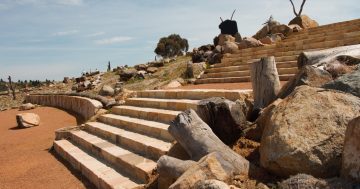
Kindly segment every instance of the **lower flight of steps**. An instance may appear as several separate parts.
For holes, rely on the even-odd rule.
[[[211,97],[224,97],[231,100],[242,99],[250,95],[251,90],[210,90],[203,89],[199,90],[159,90],[139,91],[136,98],[131,98],[127,99],[125,105],[117,106],[113,107],[107,114],[100,116],[97,122],[87,122],[84,128],[76,130],[69,130],[63,138],[54,142],[54,149],[62,158],[69,162],[72,167],[79,171],[92,183],[98,188],[104,189],[113,188],[129,189],[144,186],[149,180],[153,172],[156,168],[156,161],[163,155],[167,153],[170,149],[174,140],[167,130],[171,121],[182,111],[191,108],[196,110],[199,100]]]

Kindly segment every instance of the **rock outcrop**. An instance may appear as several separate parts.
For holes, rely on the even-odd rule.
[[[310,17],[306,15],[302,15],[298,17],[296,17],[289,22],[289,25],[296,24],[300,26],[301,28],[305,29],[309,28],[318,27],[319,25],[316,21],[310,18]]]
[[[360,159],[360,140],[359,142],[360,136],[360,117],[357,117],[350,122],[346,130],[345,137],[344,149],[342,158],[342,162],[341,175],[342,177],[355,182],[360,183],[360,163],[359,165]]]
[[[310,174],[317,177],[328,178],[339,174],[341,165],[341,157],[343,146],[345,131],[349,121],[360,114],[360,99],[352,95],[306,86],[300,86],[292,93],[275,107],[271,112],[271,117],[269,122],[265,127],[261,141],[260,152],[261,157],[260,162],[263,167],[279,176],[287,176],[302,173]]]
[[[323,87],[327,89],[333,89],[341,91],[352,94],[358,97],[360,97],[360,68],[352,73],[346,74],[330,82],[323,85],[322,87]]]

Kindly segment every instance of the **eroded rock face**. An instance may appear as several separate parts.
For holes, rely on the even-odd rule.
[[[333,89],[341,91],[352,94],[356,96],[360,97],[360,69],[357,70],[353,72],[342,76],[324,85],[323,87],[327,89]]]
[[[40,122],[40,118],[37,114],[33,113],[24,113],[20,114],[17,114],[16,116],[16,120],[19,128],[28,128],[30,127],[39,126]]]
[[[306,15],[301,15],[300,17],[296,17],[288,23],[290,24],[288,25],[296,24],[300,26],[300,27],[304,29],[309,28],[317,27],[320,25],[317,22]]]
[[[299,173],[304,173],[323,178],[331,177],[339,174],[341,165],[341,156],[343,147],[345,131],[349,121],[360,114],[360,99],[352,95],[306,86],[300,86],[272,110],[270,121],[265,127],[261,141],[260,152],[260,161],[262,166],[268,170],[280,176],[287,176]]]
[[[247,124],[246,117],[246,113],[243,107],[245,104],[238,101],[234,102],[223,98],[218,97],[214,97],[200,101],[197,112],[203,121],[208,124],[214,133],[226,144],[231,144],[235,142],[239,138],[242,133],[243,128],[245,128]]]
[[[302,188],[307,189],[336,189],[353,189],[355,185],[339,178],[323,179],[319,179],[314,177],[310,175],[303,174],[300,174],[293,176],[283,181],[279,184],[279,188],[282,189],[298,189]]]
[[[325,84],[331,81],[332,81],[332,76],[327,71],[317,68],[315,68],[311,66],[305,66],[288,82],[282,87],[278,94],[279,99],[280,98],[284,98],[290,94],[297,86],[303,85],[307,85],[313,87],[320,87]]]
[[[341,176],[347,179],[360,183],[360,139],[360,117],[357,117],[350,122],[347,128],[345,136],[344,151],[343,150],[342,163]]]

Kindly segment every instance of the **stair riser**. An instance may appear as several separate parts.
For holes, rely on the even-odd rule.
[[[200,84],[215,83],[232,83],[247,82],[251,82],[250,76],[246,78],[216,78],[200,79],[196,80],[196,84]],[[290,76],[283,76],[279,75],[280,81],[288,81],[294,75]]]
[[[221,73],[209,74],[202,75],[201,79],[212,78],[216,78],[233,77],[237,77],[250,76],[250,72],[247,72],[247,74],[239,74],[236,72],[225,72]],[[283,69],[278,69],[278,73],[279,75],[284,74],[296,74],[298,70],[296,66],[295,68]]]
[[[247,66],[243,65],[236,66],[237,62],[236,64],[235,62],[233,67],[228,67],[212,68],[207,70],[208,73],[218,73],[223,72],[240,71],[245,71],[250,70],[250,64],[247,64]],[[297,67],[297,61],[288,61],[290,62],[285,62],[277,63],[277,68],[288,68]]]
[[[76,170],[77,170],[93,184],[94,184],[96,188],[108,189],[112,189],[114,187],[112,186],[111,186],[104,180],[86,167],[87,166],[77,161],[74,157],[69,154],[61,147],[54,143],[54,149],[56,152],[58,154],[64,159],[68,162],[69,162],[72,167]]]
[[[232,65],[234,62],[239,63],[245,64],[248,63],[259,61],[261,57],[268,57],[266,56],[262,56],[258,59],[252,59],[254,58],[247,60],[249,59],[245,59],[242,57],[235,59],[227,59],[223,61],[222,60],[222,64],[227,65]],[[295,60],[297,60],[297,56],[283,56],[279,57],[275,57],[275,61],[278,62],[297,61]]]
[[[179,111],[184,111],[188,109],[192,109],[197,110],[197,104],[195,104],[184,102],[169,102],[163,101],[165,102],[151,101],[142,101],[129,99],[126,101],[126,105],[142,107],[147,107],[152,108],[163,109]]]
[[[176,116],[177,115],[163,113],[161,112],[154,112],[140,111],[129,109],[112,108],[112,113],[120,115],[133,117],[141,119],[149,120],[154,121],[165,123],[170,123]]]
[[[120,157],[122,156],[118,157],[114,156],[108,152],[90,143],[82,138],[79,137],[73,134],[71,136],[71,140],[75,143],[82,147],[82,148],[98,157],[103,159],[117,169],[122,171],[129,175],[133,178],[135,178],[140,181],[146,183],[149,179],[149,174],[151,174],[152,173],[147,173],[137,167],[130,164],[129,164]]]
[[[104,116],[100,116],[99,119],[101,122],[109,125],[116,126],[116,127],[124,129],[129,130],[146,135],[150,136],[167,141],[172,141],[174,140],[167,130],[159,128],[153,127],[149,127],[149,126],[136,123],[130,122],[124,120],[120,120]]]
[[[126,138],[114,133],[99,129],[100,128],[92,127],[91,125],[87,125],[85,128],[88,132],[101,137],[112,142],[116,144],[118,144],[137,153],[142,154],[152,159],[159,159],[161,156],[166,154],[166,152],[155,148],[150,146],[146,146],[146,145],[130,139]]]
[[[214,97],[226,97],[224,98],[234,101],[243,98],[243,96],[248,94],[244,92],[230,91],[224,91],[208,90],[208,91],[204,89],[205,90],[200,90],[184,91],[180,90],[168,91],[139,91],[138,93],[138,97],[148,98],[152,98],[177,99],[185,99],[200,100],[209,98]]]

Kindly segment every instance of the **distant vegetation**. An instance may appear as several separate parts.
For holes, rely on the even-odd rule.
[[[177,55],[182,55],[187,52],[189,48],[188,41],[187,39],[183,38],[181,38],[181,36],[177,34],[173,34],[166,37],[164,37],[160,39],[154,52],[162,57],[173,57]]]
[[[51,81],[46,79],[45,81],[35,80],[27,80],[21,81],[23,80],[18,80],[17,82],[13,82],[13,84],[16,88],[17,89],[21,89],[27,87],[39,87],[46,84],[47,85],[48,85],[52,82]],[[7,81],[0,79],[0,91],[7,91]]]

